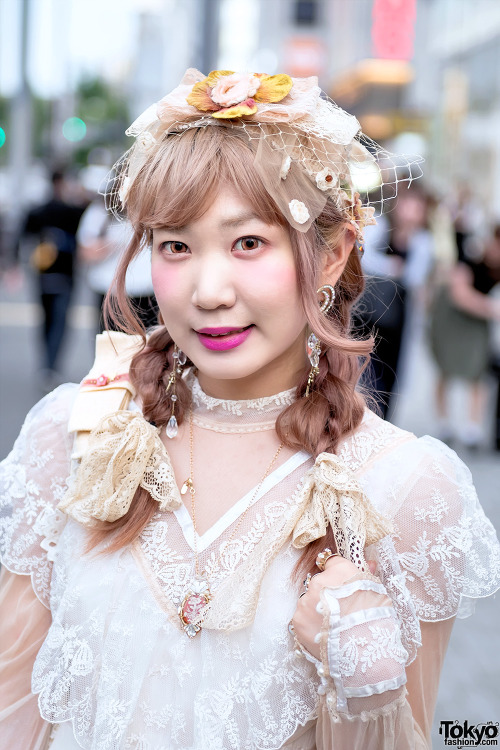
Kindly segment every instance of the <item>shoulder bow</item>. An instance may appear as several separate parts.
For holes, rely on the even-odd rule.
[[[293,545],[298,548],[303,548],[311,542],[326,535],[328,525],[331,525],[339,553],[359,566],[364,568],[364,548],[390,534],[393,530],[391,523],[377,512],[365,494],[354,475],[336,455],[324,452],[318,455],[314,466],[307,477],[304,492],[305,507],[293,530]]]
[[[83,525],[91,525],[94,520],[115,521],[125,515],[129,509],[138,486],[145,488],[158,503],[161,510],[175,510],[181,503],[175,482],[172,466],[159,435],[159,430],[146,421],[140,413],[128,411],[117,411],[103,418],[90,435],[88,447],[83,457],[73,482],[58,507]]]

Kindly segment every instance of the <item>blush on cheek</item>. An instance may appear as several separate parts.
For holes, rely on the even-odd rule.
[[[152,283],[155,295],[159,303],[166,297],[171,297],[179,286],[177,269],[161,267],[153,262],[151,268],[151,273]]]
[[[271,261],[261,264],[247,264],[251,267],[245,270],[245,283],[247,290],[252,290],[255,297],[265,297],[269,295],[291,296],[294,297],[299,294],[296,270],[293,264]]]

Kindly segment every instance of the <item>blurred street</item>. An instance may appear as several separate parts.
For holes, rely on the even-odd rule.
[[[444,748],[443,738],[438,734],[440,720],[466,720],[474,724],[500,720],[500,694],[498,690],[497,655],[500,651],[499,595],[479,603],[475,615],[469,620],[457,621],[447,656],[438,700],[433,736],[433,748]],[[14,294],[0,288],[0,338],[3,355],[0,362],[0,409],[2,416],[2,429],[0,439],[0,454],[3,459],[21,427],[25,413],[42,395],[36,377],[38,349],[37,331],[38,309],[29,301],[29,287],[25,287]],[[436,424],[432,403],[432,392],[435,374],[421,334],[416,333],[413,337],[407,359],[406,376],[393,420],[399,425],[420,435],[435,432]],[[90,293],[79,279],[71,315],[71,324],[64,347],[62,370],[65,380],[77,382],[84,377],[93,360],[93,337],[95,329],[95,314]],[[460,453],[471,469],[483,507],[496,528],[500,530],[500,506],[498,500],[500,481],[500,454],[490,451]],[[455,395],[458,403],[461,395],[458,391]]]

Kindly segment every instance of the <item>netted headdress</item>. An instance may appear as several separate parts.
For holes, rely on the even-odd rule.
[[[382,212],[385,203],[396,195],[398,182],[408,182],[421,175],[419,156],[392,155],[362,134],[359,121],[323,95],[315,77],[296,79],[283,74],[270,76],[261,74],[214,71],[207,77],[195,69],[188,69],[179,86],[139,116],[126,132],[136,138],[135,145],[114,165],[105,192],[107,207],[118,216],[126,206],[128,192],[138,174],[165,138],[181,134],[190,128],[209,127],[237,128],[244,131],[254,155],[254,164],[266,190],[291,225],[299,231],[306,231],[323,210],[327,199],[331,198],[353,224],[360,240],[364,226],[374,222],[374,216]],[[363,205],[359,197],[363,185],[377,189],[375,195],[367,193]]]

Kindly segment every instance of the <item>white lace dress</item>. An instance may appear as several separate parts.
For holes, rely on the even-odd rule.
[[[367,412],[360,428],[342,444],[337,457],[322,453],[315,461],[306,453],[283,450],[273,470],[254,494],[278,442],[272,425],[294,393],[246,402],[222,401],[207,397],[193,379],[195,482],[198,477],[200,506],[196,544],[191,516],[178,491],[189,471],[188,425],[158,459],[165,502],[135,543],[112,554],[86,553],[86,528],[57,509],[76,470],[67,423],[77,386],[62,386],[32,409],[12,452],[1,466],[0,533],[5,582],[3,598],[4,673],[12,684],[0,694],[0,749],[103,750],[218,750],[348,748],[427,748],[438,678],[453,616],[470,615],[472,599],[488,595],[499,587],[500,555],[495,533],[477,501],[468,470],[450,449],[430,437],[418,439]],[[346,529],[356,525],[356,506],[348,501],[362,490],[373,508],[391,522],[392,534],[366,547],[366,557],[378,560],[377,578],[363,573],[345,589],[330,590],[331,625],[340,631],[336,652],[329,652],[330,674],[321,665],[298,654],[288,628],[301,588],[291,576],[308,538],[321,535],[332,495],[340,497],[339,523]],[[195,548],[214,599],[200,632],[192,639],[183,631],[177,610],[195,576]],[[367,589],[381,598],[368,616],[363,601]]]

